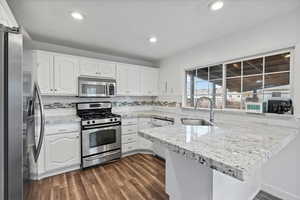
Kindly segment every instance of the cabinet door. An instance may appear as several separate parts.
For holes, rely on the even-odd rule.
[[[142,68],[141,71],[141,94],[143,95],[150,96],[154,96],[158,95],[158,71],[159,70],[150,68],[146,67],[148,68]]]
[[[66,134],[62,134],[50,136],[46,136],[45,139],[45,165],[46,171],[62,168],[68,167],[73,165],[80,164],[80,146],[79,133],[68,133]]]
[[[129,91],[128,91],[127,87],[128,89],[128,73],[127,66],[125,65],[119,64],[117,67],[117,95],[127,95]]]
[[[100,66],[98,62],[93,60],[88,60],[88,59],[86,60],[82,59],[84,60],[80,60],[80,75],[91,76],[99,76],[99,70]]]
[[[103,62],[105,63],[100,63],[100,69],[99,73],[101,77],[114,78],[116,77],[116,65],[115,63]]]
[[[54,57],[54,76],[55,94],[76,96],[78,93],[77,89],[78,85],[78,61],[75,57],[61,56],[59,55]]]
[[[140,95],[140,71],[137,67],[133,66],[130,66],[128,67],[127,76],[128,83],[127,88],[127,94],[131,95],[136,96]]]
[[[37,79],[38,83],[42,94],[53,94],[54,90],[53,75],[53,55],[45,53],[39,52],[38,51],[36,55]]]

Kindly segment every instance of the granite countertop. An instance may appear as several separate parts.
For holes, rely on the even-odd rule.
[[[293,140],[298,136],[298,129],[290,128],[274,128],[270,126],[255,125],[242,127],[243,126],[235,127],[231,125],[218,123],[215,127],[203,126],[191,126],[177,125],[147,129],[139,131],[139,135],[154,142],[159,143],[174,152],[180,153],[188,159],[195,160],[201,164],[243,181],[252,176],[265,162],[278,153]]]

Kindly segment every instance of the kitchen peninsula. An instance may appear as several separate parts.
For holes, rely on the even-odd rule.
[[[253,199],[261,188],[261,180],[262,166],[292,141],[296,138],[298,133],[296,128],[275,128],[271,126],[263,125],[245,124],[234,127],[230,126],[225,123],[218,123],[214,126],[178,125],[148,129],[139,131],[139,135],[151,141],[164,147],[166,151],[166,191],[169,195],[171,200],[182,200],[186,199],[193,200],[247,200]]]

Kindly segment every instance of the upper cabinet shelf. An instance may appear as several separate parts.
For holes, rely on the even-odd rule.
[[[34,51],[36,63],[37,80],[43,95],[77,96],[78,96],[78,76],[87,76],[103,78],[111,78],[117,80],[117,96],[158,96],[158,77],[159,73],[158,69],[149,67],[127,64],[121,63],[117,63],[95,59],[88,58],[68,55],[43,51]]]

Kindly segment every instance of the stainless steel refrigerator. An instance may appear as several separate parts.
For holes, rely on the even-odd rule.
[[[39,90],[38,85],[33,83],[32,73],[28,72],[24,73],[22,69],[23,39],[20,29],[7,27],[0,24],[0,200],[29,200],[32,196],[28,195],[33,190],[35,183],[32,178],[36,174],[37,166],[36,162],[39,156],[43,140],[44,126],[44,120],[43,107]]]

